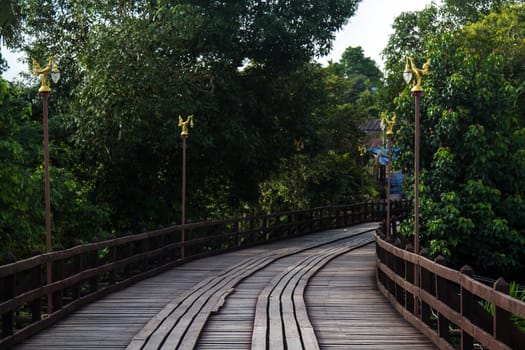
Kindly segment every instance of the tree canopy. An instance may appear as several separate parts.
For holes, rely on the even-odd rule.
[[[312,59],[329,51],[335,34],[355,12],[358,0],[264,1],[174,1],[24,0],[0,2],[0,7],[10,6],[0,19],[1,35],[42,63],[52,54],[57,56],[63,79],[53,90],[50,112],[53,232],[59,243],[69,245],[179,222],[180,214],[182,148],[178,118],[194,114],[196,127],[190,130],[187,153],[188,178],[187,187],[188,221],[205,220],[261,211],[272,211],[353,201],[361,195],[362,173],[357,149],[360,139],[359,123],[386,111],[397,114],[396,145],[400,151],[394,165],[403,171],[408,184],[413,178],[413,99],[400,77],[408,54],[420,65],[430,58],[431,74],[425,78],[421,114],[421,240],[432,256],[443,255],[456,267],[466,263],[486,273],[516,277],[525,265],[525,189],[524,86],[524,1],[508,0],[444,1],[442,6],[432,5],[421,11],[403,13],[394,21],[394,32],[382,54],[386,58],[384,75],[359,47],[348,47],[339,61],[322,67]],[[40,103],[35,87],[24,87],[0,80],[1,185],[0,214],[1,250],[24,254],[43,243],[43,219]],[[409,221],[402,229],[409,238],[413,230]]]
[[[525,51],[523,40],[525,6],[521,5],[497,6],[474,22],[469,22],[450,31],[438,31],[433,34],[423,28],[417,42],[421,43],[419,55],[431,59],[431,74],[425,80],[421,117],[421,232],[423,245],[429,248],[432,255],[443,254],[455,265],[469,264],[479,271],[516,278],[525,265],[525,233],[523,224],[525,217],[523,172],[524,166],[523,84]],[[395,111],[401,118],[397,141],[402,151],[398,165],[410,174],[413,167],[413,101],[406,87],[399,97],[394,98]],[[391,61],[389,67],[401,67],[402,61],[395,55],[396,51],[387,51]],[[437,9],[425,9],[422,15],[437,14]],[[411,225],[406,225],[406,232],[411,232]],[[392,78],[388,81],[393,85],[396,79]],[[397,74],[401,75],[402,70],[398,69]],[[412,19],[420,14],[414,13]]]
[[[334,35],[356,11],[357,0],[311,1],[234,1],[222,2],[201,0],[183,1],[45,1],[19,0],[22,33],[32,33],[17,43],[30,57],[44,63],[49,55],[56,55],[62,74],[61,82],[54,86],[50,108],[52,175],[53,232],[74,231],[77,227],[58,224],[61,218],[83,225],[84,229],[120,234],[169,224],[180,221],[181,140],[177,117],[194,114],[196,127],[190,130],[187,153],[187,212],[189,221],[219,218],[259,209],[262,183],[275,176],[282,165],[296,156],[295,139],[304,141],[304,156],[310,159],[322,154],[327,158],[317,170],[315,177],[320,184],[340,179],[332,174],[338,164],[356,168],[341,147],[356,138],[358,114],[372,99],[362,99],[359,107],[353,107],[353,96],[343,102],[329,90],[343,84],[345,79],[335,80],[311,60],[330,51]],[[311,189],[309,203],[334,203],[342,198],[330,193],[320,195]],[[329,147],[325,147],[326,138],[341,126],[355,134],[341,137]],[[79,203],[79,210],[60,213],[58,207],[69,201]],[[38,101],[34,101],[33,110],[29,119],[36,123],[41,112]],[[100,218],[89,225],[83,220],[90,212]],[[34,172],[40,163],[31,158],[29,169]],[[355,189],[345,183],[346,190],[351,196]],[[37,134],[32,142],[41,143]],[[80,233],[77,238],[91,240]]]

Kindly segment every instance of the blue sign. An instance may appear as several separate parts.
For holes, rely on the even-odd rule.
[[[401,173],[394,173],[390,175],[390,195],[399,199],[401,199],[402,195],[402,185],[404,177],[405,176]]]

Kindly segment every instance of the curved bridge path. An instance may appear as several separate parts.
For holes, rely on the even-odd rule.
[[[376,224],[363,224],[343,229],[336,229],[198,260],[191,262],[112,294],[81,309],[77,312],[20,344],[15,349],[126,349],[130,350],[155,349],[416,349],[435,349],[430,342],[403,319],[376,289],[374,235]]]

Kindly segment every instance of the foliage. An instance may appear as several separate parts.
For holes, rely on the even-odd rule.
[[[90,199],[110,208],[114,231],[139,230],[179,221],[180,215],[181,142],[177,116],[195,114],[195,128],[190,131],[187,153],[187,213],[190,221],[232,214],[238,208],[255,207],[259,196],[258,184],[266,180],[279,165],[280,160],[293,154],[292,140],[301,137],[313,147],[319,143],[315,114],[326,99],[321,70],[309,62],[313,57],[328,53],[335,33],[354,12],[358,1],[350,0],[296,2],[292,1],[235,1],[221,2],[202,0],[176,1],[44,1],[25,0],[20,2],[24,30],[33,34],[24,45],[29,55],[42,60],[50,53],[56,53],[65,79],[58,85],[56,106],[62,112],[67,133],[66,144],[71,145],[75,176],[88,186]]]
[[[357,47],[348,47],[343,53],[339,62],[331,62],[328,69],[331,73],[346,78],[350,78],[359,79],[364,86],[359,90],[364,90],[367,88],[378,88],[382,77],[382,73],[372,59],[364,56],[364,50],[359,46]]]
[[[22,145],[18,140],[21,122],[27,119],[31,111],[30,106],[17,96],[17,91],[15,87],[2,79],[0,81],[0,185],[2,189],[0,199],[0,217],[1,251],[5,253],[17,251],[25,246],[32,246],[38,239],[29,233],[35,232],[35,225],[32,221],[32,215],[35,211],[33,197],[26,195],[32,193],[36,188],[32,173],[22,165],[27,159]]]
[[[305,121],[314,127],[311,134],[304,136],[304,153],[296,149],[296,154],[282,159],[278,169],[271,178],[260,184],[262,210],[267,212],[282,210],[348,203],[356,200],[362,193],[365,181],[357,150],[362,134],[358,126],[365,120],[377,116],[377,96],[375,90],[381,83],[381,73],[372,60],[364,55],[362,49],[348,47],[339,62],[333,62],[323,69],[316,68],[318,80],[323,84],[317,89],[324,93],[318,103],[311,119]],[[366,192],[374,192],[366,180]]]
[[[19,10],[18,2],[13,0],[0,0],[0,38],[5,44],[10,45],[14,43],[19,37]]]
[[[42,134],[40,100],[33,100],[38,105],[33,107],[26,97],[29,91],[0,79],[0,139],[0,186],[2,190],[0,198],[0,250],[4,254],[13,254],[19,258],[28,256],[34,250],[43,251],[45,239],[44,216],[44,179],[42,159]],[[107,237],[107,211],[103,206],[95,205],[87,199],[87,187],[82,186],[67,167],[71,167],[67,158],[68,151],[66,147],[51,141],[51,184],[52,240],[55,245],[70,246],[79,241],[89,242],[94,239]],[[55,122],[53,117],[50,121],[50,131],[53,136],[57,135]]]
[[[445,12],[450,20],[452,20],[459,24],[465,24],[479,21],[485,16],[493,12],[497,12],[504,6],[511,4],[515,4],[524,3],[520,0],[471,0],[467,2],[460,0],[445,0],[444,3]]]
[[[358,196],[360,190],[359,186],[360,176],[359,167],[355,164],[349,153],[339,154],[332,150],[325,154],[320,154],[313,158],[309,159],[303,155],[298,154],[293,159],[283,160],[276,177],[260,184],[261,198],[261,209],[267,213],[289,210],[293,208],[300,209],[329,205],[334,205],[354,202]]]
[[[381,91],[383,110],[392,110],[394,106],[392,101],[399,95],[401,88],[404,84],[401,73],[405,67],[405,58],[412,55],[416,59],[425,52],[424,48],[426,43],[438,33],[447,32],[447,25],[439,21],[439,9],[433,5],[417,12],[405,12],[396,17],[392,26],[394,31],[390,36],[387,45],[382,51],[382,55],[385,61],[385,77],[386,75],[385,88]]]
[[[432,73],[425,81],[425,93],[421,110],[421,236],[422,244],[429,247],[433,255],[441,254],[446,256],[457,266],[467,263],[481,272],[497,276],[502,275],[516,278],[525,265],[524,196],[524,131],[521,86],[525,72],[522,63],[525,58],[525,48],[523,41],[525,6],[504,6],[500,12],[492,12],[478,22],[468,24],[456,30],[426,38],[426,50],[431,62]],[[400,159],[401,166],[408,172],[412,167],[413,129],[411,118],[404,117],[397,137],[404,154]],[[413,113],[413,100],[406,91],[394,100],[398,115],[410,117]]]

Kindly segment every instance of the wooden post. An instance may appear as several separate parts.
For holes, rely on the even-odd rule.
[[[405,268],[404,259],[400,258],[396,258],[396,274],[403,278],[405,278]],[[394,283],[395,285],[395,289],[396,299],[398,303],[402,305],[404,302],[404,291],[402,287]]]
[[[421,288],[427,292],[431,293],[435,295],[433,292],[432,283],[431,273],[425,269],[421,269]],[[422,306],[421,311],[421,318],[424,323],[430,326],[431,322],[431,309],[429,305],[423,301],[421,301]]]
[[[510,345],[511,339],[512,341],[509,331],[513,325],[510,319],[510,313],[505,310],[500,308],[496,305],[494,305],[493,325],[494,337],[498,340]],[[497,291],[507,294],[509,293],[509,284],[501,277],[494,283],[493,288]]]
[[[180,243],[181,241],[180,251],[180,255],[183,260],[185,257],[185,217],[186,195],[186,142],[187,136],[182,136],[182,192],[181,215],[181,236]]]
[[[117,248],[116,246],[113,246],[109,247],[109,262],[114,264],[117,260]],[[113,268],[109,273],[109,279],[108,281],[110,285],[114,285],[117,281],[117,277],[116,268]],[[162,255],[162,260],[164,263],[165,252],[163,252]]]
[[[7,301],[14,298],[15,286],[15,279],[14,273],[3,278],[3,284],[0,289],[1,293],[0,298],[1,301]],[[14,313],[12,309],[2,314],[1,322],[2,326],[2,332],[1,337],[3,338],[13,334],[14,322]]]
[[[41,265],[39,265],[30,270],[30,289],[36,289],[41,287],[42,280],[42,276]],[[41,301],[39,297],[31,302],[29,306],[31,315],[32,322],[36,322],[40,321],[41,317]]]
[[[435,275],[435,292],[437,299],[447,304],[447,281],[439,276]],[[448,342],[449,338],[449,320],[445,318],[442,314],[438,314],[438,335],[446,341]],[[445,265],[445,258],[439,254],[434,261],[438,264]]]
[[[94,268],[98,267],[98,252],[96,249],[95,251],[88,253],[87,256],[88,261],[87,264],[90,268]],[[90,292],[95,292],[98,288],[98,276],[95,275],[95,276],[89,279],[90,288]]]
[[[405,266],[405,280],[413,284],[414,282],[414,264],[411,263],[406,260],[404,260]],[[411,312],[415,311],[414,310],[414,296],[406,290],[405,295],[405,309]]]
[[[149,250],[150,245],[149,238],[147,237],[140,241],[140,252],[143,253],[147,253]],[[149,260],[146,256],[146,258],[143,258],[140,262],[140,269],[142,272],[147,271],[149,264]]]
[[[61,281],[64,277],[64,263],[63,259],[60,259],[55,261],[53,269],[53,281]],[[64,291],[65,290],[61,289],[54,292],[53,292],[52,296],[53,306],[53,310],[59,310],[62,308],[63,304],[63,297]]]
[[[73,275],[80,273],[82,265],[82,254],[78,254],[73,257],[72,270]],[[81,287],[80,283],[77,283],[72,286],[72,297],[73,301],[74,301],[80,298],[81,294]]]
[[[466,318],[471,319],[473,313],[473,309],[475,300],[472,294],[461,286],[461,294],[460,305],[461,315]],[[461,334],[461,350],[474,350],[473,341],[473,337],[462,329]],[[470,277],[473,276],[474,271],[467,265],[466,265],[461,268],[460,272]]]

